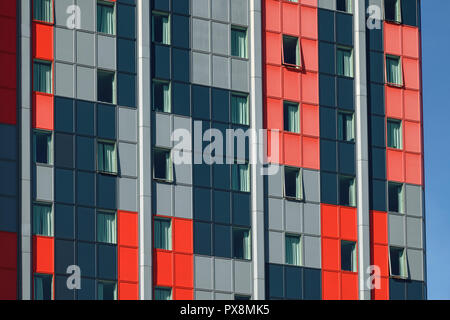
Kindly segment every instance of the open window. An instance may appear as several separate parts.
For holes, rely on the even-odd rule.
[[[344,141],[353,142],[355,137],[354,136],[354,117],[353,113],[345,112],[339,112],[338,117],[338,138],[340,141]]]
[[[285,234],[285,263],[290,265],[301,266],[301,240],[300,235]]]
[[[248,96],[243,94],[236,93],[232,93],[231,96],[231,120],[233,124],[244,125],[248,126],[249,124],[249,115],[248,100]]]
[[[97,300],[117,300],[117,286],[116,282],[110,281],[105,281],[99,280],[97,283]]]
[[[387,55],[386,58],[386,78],[387,84],[395,86],[402,86],[403,82],[402,76],[401,59],[399,56]]]
[[[169,219],[158,218],[154,218],[154,248],[159,249],[168,250],[172,250],[172,239],[171,224],[171,220]]]
[[[97,32],[111,35],[115,35],[115,9],[114,2],[98,1],[97,4]]]
[[[250,192],[250,176],[249,165],[250,164],[247,163],[243,164],[233,164],[232,167],[232,189],[236,191],[246,192]]]
[[[53,298],[53,276],[49,274],[37,274],[37,273],[33,275],[33,286],[34,300],[52,300]]]
[[[348,13],[352,13],[352,0],[336,0],[336,10]]]
[[[250,233],[250,229],[240,228],[233,228],[232,233],[233,231],[233,257],[236,259],[251,260],[251,254]]]
[[[303,200],[302,172],[303,171],[299,168],[288,167],[284,167],[284,186],[285,198],[293,200]]]
[[[341,270],[345,271],[356,272],[357,272],[356,257],[356,243],[351,241],[341,241]]]
[[[48,131],[35,130],[33,135],[34,151],[34,159],[35,163],[44,164],[52,164],[53,160],[52,143],[52,132]]]
[[[161,44],[170,45],[171,41],[170,34],[170,15],[158,12],[152,12],[152,36],[153,42]]]
[[[390,275],[394,277],[408,278],[407,260],[406,255],[406,251],[404,248],[396,247],[390,247]]]
[[[107,211],[98,211],[96,215],[97,222],[97,242],[112,244],[117,244],[117,230],[116,213]]]
[[[283,64],[290,67],[300,68],[301,66],[301,59],[299,45],[299,39],[296,37],[291,36],[283,35]]]
[[[404,213],[404,189],[403,184],[391,182],[388,182],[388,193],[389,211],[391,212]]]
[[[387,145],[389,148],[402,149],[402,124],[401,120],[393,119],[388,119],[387,122]]]
[[[233,26],[232,25],[231,32],[231,55],[237,57],[243,58],[247,58],[247,30],[244,28]]]
[[[154,300],[172,300],[172,290],[171,288],[157,287],[154,291]]]
[[[284,130],[290,132],[296,133],[300,133],[300,116],[299,105],[300,104],[286,101],[283,103],[284,113]]]
[[[385,11],[385,20],[393,22],[400,23],[402,22],[401,5],[401,0],[386,0],[384,1]]]
[[[101,140],[103,141],[98,141],[97,164],[97,168],[99,172],[111,174],[117,174],[117,155],[116,146],[115,142],[111,141],[105,141]]]
[[[102,102],[111,103],[115,103],[116,99],[115,81],[115,72],[108,71],[102,70],[97,70],[97,97],[98,101]]]
[[[339,46],[337,48],[336,55],[337,63],[336,61],[337,69],[337,75],[347,77],[352,77],[354,76],[353,69],[353,49],[349,47]]]
[[[33,19],[37,21],[49,23],[53,23],[53,0],[33,0]]]
[[[155,179],[167,182],[173,182],[173,176],[172,172],[173,172],[172,164],[171,151],[167,149],[154,148],[154,158],[153,156],[154,163],[154,179]]]
[[[157,80],[153,80],[153,110],[160,112],[171,113],[171,87],[169,82]]]
[[[343,176],[339,176],[339,204],[343,206],[352,206],[352,207],[356,206],[355,182],[355,177]]]
[[[33,204],[33,234],[40,236],[53,237],[54,233],[54,223],[52,205],[50,204]]]
[[[33,91],[43,93],[52,94],[53,90],[52,79],[52,63],[49,61],[35,60],[33,64]]]

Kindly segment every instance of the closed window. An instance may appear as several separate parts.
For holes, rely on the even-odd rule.
[[[392,212],[404,213],[404,201],[403,184],[388,182],[388,193],[389,207],[389,211]]]
[[[117,156],[116,145],[114,142],[98,141],[98,152],[97,156],[98,160],[98,171],[103,173],[116,174],[117,172]]]
[[[246,162],[246,164],[233,164],[232,167],[232,186],[233,190],[237,191],[246,192],[250,192],[250,177],[249,166]]]
[[[116,90],[115,89],[115,73],[108,71],[98,70],[97,75],[97,97],[98,101],[102,102],[111,103],[115,103]]]
[[[115,282],[105,281],[98,281],[97,286],[97,300],[117,300],[117,286]]]
[[[168,82],[154,80],[153,83],[153,108],[155,111],[162,112],[170,113],[171,111],[171,92],[170,83]]]
[[[160,180],[168,182],[172,182],[173,180],[172,167],[172,163],[171,154],[170,150],[162,149],[154,149],[154,179]]]
[[[248,127],[249,123],[249,115],[248,102],[248,98],[246,95],[236,94],[232,94],[231,97],[231,110],[232,116],[231,114],[233,124],[247,125]]]
[[[352,113],[339,112],[338,122],[338,136],[339,140],[344,141],[354,141],[354,122],[353,120],[354,118]]]
[[[171,288],[165,288],[159,287],[154,289],[154,300],[172,300],[172,292]]]
[[[341,176],[339,178],[339,204],[343,206],[356,206],[355,184],[355,178],[353,177]]]
[[[285,235],[285,258],[286,264],[300,266],[301,264],[301,257],[300,236],[298,235]]]
[[[303,198],[302,173],[300,168],[284,167],[284,187],[285,197],[289,199],[300,200],[304,199]]]
[[[300,133],[300,119],[299,104],[297,103],[288,102],[284,102],[284,130],[290,132],[296,133]]]
[[[401,18],[401,0],[386,0],[384,1],[385,9],[385,20],[391,21],[394,22],[401,23],[402,19]]]
[[[170,45],[170,22],[169,15],[161,13],[153,12],[152,21],[153,26],[152,30],[153,34],[153,42],[161,44]]]
[[[239,228],[233,228],[233,257],[237,259],[250,260],[251,260],[251,254],[250,235],[250,231],[249,229]]]
[[[401,86],[402,84],[402,78],[401,61],[400,57],[396,56],[386,56],[386,79],[388,84],[396,85],[397,86]]]
[[[407,263],[406,254],[404,248],[394,247],[390,247],[390,275],[396,277],[408,278]]]
[[[98,1],[97,6],[97,30],[99,33],[103,33],[111,35],[115,35],[115,13],[114,4],[110,2]]]
[[[336,56],[337,62],[336,61],[337,67],[337,73],[339,76],[352,77],[353,77],[353,49],[345,47],[337,47],[337,52]]]
[[[352,0],[337,0],[336,3],[336,9],[339,11],[347,12],[348,13],[352,13]]]
[[[246,29],[237,27],[232,27],[231,30],[231,55],[237,57],[243,58],[247,58],[247,33]]]
[[[34,300],[52,300],[53,296],[53,277],[52,275],[44,274],[34,274],[33,278],[33,282]]]
[[[43,93],[52,94],[52,63],[45,61],[35,60],[33,66],[33,89],[35,92],[39,92]]]
[[[355,242],[347,241],[341,241],[341,270],[346,271],[355,272],[357,271],[356,266],[356,244]]]
[[[389,148],[402,149],[402,125],[400,120],[391,119],[387,119],[387,135],[388,143],[387,145]]]
[[[34,162],[41,164],[52,164],[52,157],[53,159],[52,150],[52,133],[50,132],[39,131],[35,131],[33,136],[34,148]]]
[[[297,67],[297,68],[301,66],[300,52],[299,47],[299,42],[297,37],[287,36],[288,35],[283,35],[283,64],[290,66]]]
[[[172,250],[172,242],[171,225],[171,221],[168,219],[155,218],[154,221],[154,247],[158,249],[171,250]]]
[[[108,212],[100,211],[96,213],[97,221],[97,242],[113,244],[117,244],[117,231],[116,216],[115,212]]]
[[[34,0],[33,3],[34,8],[33,9],[33,16],[34,20],[40,21],[43,22],[52,23],[53,21],[53,5],[52,0]]]
[[[51,237],[53,236],[53,211],[51,205],[43,204],[35,204],[33,207],[33,234],[35,235]]]

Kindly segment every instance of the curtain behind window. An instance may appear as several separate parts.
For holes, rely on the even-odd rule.
[[[116,284],[114,283],[99,282],[98,284],[98,288],[97,299],[100,300],[115,300],[116,298]]]
[[[400,85],[401,83],[400,61],[400,59],[392,58],[388,57],[386,58],[387,76],[387,82],[392,84],[396,84]]]
[[[98,4],[97,7],[97,31],[102,33],[114,35],[114,6],[110,5],[102,4]]]
[[[46,236],[53,236],[53,226],[52,207],[44,205],[33,205],[33,234],[37,235]]]
[[[232,122],[236,124],[249,125],[249,114],[248,110],[247,97],[244,96],[232,95],[231,99],[232,115]]]
[[[287,103],[285,105],[285,129],[290,132],[299,133],[300,133],[299,114],[299,109],[298,105]]]
[[[337,51],[337,71],[338,75],[346,76],[348,77],[352,77],[353,75],[352,53],[351,50],[339,49]]]
[[[34,19],[40,21],[51,23],[53,20],[53,16],[52,12],[53,12],[52,4],[52,0],[34,0]]]
[[[286,248],[286,263],[288,264],[300,266],[300,238],[296,236],[286,236],[286,244],[285,242]]]
[[[172,245],[171,244],[171,227],[170,229],[171,224],[170,221],[155,219],[154,224],[154,230],[155,234],[154,236],[155,244],[155,248],[169,250],[171,250]]]
[[[246,35],[246,31],[242,30],[232,29],[231,36],[231,45],[232,51],[231,55],[243,58],[246,58],[247,56]]]
[[[355,193],[355,180],[353,179],[349,179],[349,204],[350,206],[354,206],[356,204]]]
[[[33,72],[34,76],[33,82],[34,80],[34,91],[39,92],[51,94],[52,92],[52,84],[51,63],[35,62],[34,63],[34,68]]]
[[[100,242],[113,244],[117,243],[117,234],[116,221],[116,217],[114,213],[97,213],[97,240]]]
[[[52,276],[50,275],[41,275],[35,274],[34,277],[34,300],[52,300]]]
[[[248,192],[250,191],[249,166],[248,164],[234,164],[232,167],[232,189],[237,191]]]
[[[387,123],[388,137],[388,147],[399,149],[401,149],[401,126],[400,122],[394,121],[388,121]]]
[[[338,134],[339,140],[346,141],[353,141],[354,139],[353,117],[353,116],[354,115],[341,113],[339,115],[339,119]]]
[[[233,232],[233,243],[234,257],[240,259],[250,260],[251,258],[250,239],[250,233],[248,230],[240,229],[235,229]]]
[[[117,162],[115,146],[114,144],[104,143],[98,143],[98,170],[102,172],[112,173],[116,173],[117,171]]]
[[[153,105],[155,110],[157,111],[170,113],[171,111],[171,101],[170,88],[169,84],[165,83],[158,82],[154,82],[153,87]]]
[[[159,289],[155,289],[155,295],[154,299],[157,300],[172,300],[171,294],[171,290],[169,289],[165,289],[157,288]]]

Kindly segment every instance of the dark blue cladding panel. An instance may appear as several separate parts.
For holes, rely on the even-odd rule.
[[[74,168],[74,159],[73,152],[74,136],[69,134],[65,134],[55,133],[54,136],[54,162],[56,167],[60,167],[72,169]]]
[[[117,67],[119,72],[136,73],[136,59],[135,40],[120,39],[120,37],[117,41]]]
[[[55,239],[55,272],[58,274],[66,274],[67,268],[68,266],[75,265],[75,241],[70,241]]]
[[[82,271],[82,275],[89,277],[95,277],[95,267],[96,263],[95,254],[95,244],[79,241],[77,244],[77,263]]]
[[[213,210],[214,221],[217,223],[221,223],[230,224],[231,222],[231,196],[229,192],[215,190],[213,193],[213,201],[214,205]]]
[[[283,286],[284,282],[283,277],[284,279],[283,272],[283,267],[280,265],[269,264],[267,269],[269,281],[265,282],[269,284],[268,285],[269,298],[284,298],[284,290]]]
[[[370,199],[370,207],[372,210],[381,211],[385,211],[387,210],[386,189],[386,181],[384,180],[378,180],[372,179],[371,184],[371,192],[369,193]]]
[[[285,283],[286,299],[294,299],[298,300],[303,299],[302,289],[303,285],[302,268],[298,267],[289,266],[285,266]]]
[[[221,225],[216,224],[214,227],[214,254],[215,256],[222,257],[231,258],[231,226],[227,226]]]
[[[195,164],[193,165],[194,169],[194,185],[199,186],[207,187],[211,187],[211,168],[209,165],[203,164]]]
[[[17,130],[16,126],[3,124],[0,124],[0,137],[2,137],[0,140],[0,159],[9,160],[17,160],[17,135],[16,130]],[[3,137],[9,137],[7,139]]]
[[[335,141],[333,141],[321,139],[320,144],[321,142],[321,149],[320,147],[321,153],[320,152],[321,161],[321,170],[329,171],[333,172],[337,172],[337,145]]]
[[[308,300],[319,300],[322,298],[321,287],[321,270],[319,269],[303,268],[303,299]]]
[[[406,285],[405,281],[397,279],[391,279],[390,278],[389,283],[390,300],[405,300],[406,298]]]
[[[211,247],[212,235],[211,224],[209,223],[195,222],[194,223],[194,253],[204,255],[212,255],[212,245]]]
[[[249,228],[251,224],[250,221],[250,193],[233,193],[233,198],[232,196],[233,201],[232,220],[233,225],[248,226]]]
[[[408,281],[406,286],[407,288],[407,300],[424,300],[425,296],[424,295],[424,286],[423,282],[417,281]]]
[[[179,115],[190,116],[190,85],[188,84],[177,82],[172,82],[172,99],[173,113]]]
[[[96,283],[94,279],[84,278],[82,276],[81,283],[81,289],[77,291],[77,298],[80,300],[95,300],[95,285]]]
[[[418,15],[419,9],[417,0],[402,0],[401,3],[402,23],[406,25],[414,26],[418,26],[418,20],[419,22]]]
[[[77,136],[76,145],[77,143],[76,152],[76,159],[77,169],[79,169],[91,171],[95,171],[96,166],[95,157],[95,148],[94,139],[87,137]]]
[[[229,91],[220,89],[212,88],[212,119],[216,121],[229,122],[229,114],[230,98]]]
[[[135,9],[133,6],[123,5],[119,3],[117,7],[117,35],[124,38],[135,39],[136,37]]]
[[[109,105],[97,104],[97,133],[98,137],[106,139],[110,139],[115,140],[116,138],[116,107]]]
[[[93,173],[78,171],[77,174],[77,181],[76,179],[77,187],[77,204],[85,206],[95,206],[95,174]]]
[[[230,171],[230,165],[226,164],[214,164],[213,167],[213,187],[219,189],[229,190],[231,186]]]
[[[111,245],[97,244],[97,278],[101,279],[110,280],[117,280],[117,248],[115,245]]]
[[[95,133],[95,123],[94,121],[95,107],[94,103],[87,102],[78,100],[76,103],[76,128],[77,134],[80,134],[93,136]]]
[[[354,109],[354,81],[353,79],[337,77],[337,104],[339,108],[347,109],[352,110]]]
[[[370,77],[370,81],[380,83],[384,83],[384,56],[382,52],[379,52],[369,51],[369,62],[370,66],[369,71]]]
[[[321,171],[320,176],[321,174],[321,202],[324,203],[337,205],[337,174],[324,172]]]
[[[152,3],[152,8],[155,10],[164,11],[168,12],[170,9],[170,1],[166,0],[150,0]],[[178,0],[174,1],[177,2],[178,2]]]
[[[336,43],[348,46],[353,46],[353,15],[338,12],[337,14],[336,12]]]
[[[55,198],[56,202],[60,202],[70,204],[74,203],[74,174],[73,170],[68,170],[55,168]]]
[[[371,176],[376,179],[381,179],[385,180],[386,178],[386,153],[384,148],[371,148],[370,153],[370,154]]]
[[[55,97],[54,104],[54,113],[55,120],[54,118],[55,131],[70,133],[74,133],[74,100],[65,98]]]
[[[319,40],[324,41],[333,42],[335,33],[334,13],[331,11],[320,9],[318,11],[318,21],[319,31],[318,29]]]
[[[118,104],[122,106],[132,107],[136,107],[136,76],[131,74],[121,73],[120,72],[117,74],[118,84]]]
[[[190,21],[189,17],[173,14],[172,17],[172,44],[174,47],[178,47],[182,48],[189,49],[189,39]]]
[[[172,3],[172,9],[174,13],[189,15],[189,0],[173,0]]]
[[[116,188],[117,180],[115,176],[104,175],[102,174],[97,174],[97,207],[106,209],[115,210],[116,208]]]
[[[340,174],[349,175],[355,175],[355,144],[351,143],[341,142],[339,142],[339,156],[339,172]]]
[[[189,82],[190,78],[190,55],[188,50],[173,48],[172,51],[172,79],[178,81]]]
[[[74,206],[70,205],[55,204],[54,209],[55,231],[55,237],[65,239],[75,239],[75,221]]]
[[[54,286],[55,292],[55,300],[73,300],[75,297],[76,290],[68,289],[67,284],[67,280],[70,275],[62,276],[59,275],[55,276],[55,282]]]
[[[209,189],[199,188],[195,188],[194,191],[194,219],[197,220],[207,221],[211,221],[211,190]]]
[[[0,231],[13,232],[17,232],[17,215],[16,217],[17,209],[17,199],[14,197],[6,197],[0,196]]]
[[[385,137],[385,119],[384,117],[372,115],[370,118],[370,141],[372,146],[384,148],[386,146]]]
[[[320,72],[331,74],[335,74],[335,49],[336,51],[335,45],[330,43],[324,42],[319,42],[319,68]]]
[[[374,114],[383,116],[385,115],[384,100],[384,85],[371,83],[368,88],[369,100],[369,109],[371,114]]]
[[[170,80],[170,47],[161,45],[154,45],[153,50],[154,69],[154,73],[153,77],[159,79]]]
[[[209,120],[210,118],[210,91],[208,87],[193,85],[192,88],[192,99],[193,113],[193,117],[198,119]]]
[[[323,106],[335,107],[336,105],[336,81],[335,77],[322,74],[320,74],[319,77],[319,93],[320,105]]]
[[[367,29],[366,33],[367,41],[369,48],[369,50],[379,51],[383,52],[384,50],[383,35],[383,24],[381,24],[381,28],[379,29]]]
[[[77,207],[77,217],[76,215],[77,223],[77,236],[78,240],[91,241],[91,242],[95,241],[95,209],[90,208]]]
[[[329,139],[336,140],[336,123],[337,125],[336,113],[335,109],[320,107],[320,137],[323,138]]]

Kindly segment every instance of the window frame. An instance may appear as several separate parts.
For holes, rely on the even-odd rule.
[[[338,198],[338,202],[340,206],[355,207],[357,206],[357,202],[356,195],[357,197],[356,186],[356,176],[344,175],[340,174],[342,175],[338,175],[338,193],[339,197]],[[349,187],[352,188],[353,198],[354,202],[352,204],[350,197],[349,198],[349,202],[350,203],[346,204],[341,203],[341,180],[352,180],[353,183]]]
[[[53,131],[38,129],[34,129],[33,132],[33,161],[35,164],[52,166],[53,164],[54,157],[53,146]],[[36,135],[45,135],[50,138],[50,142],[48,144],[47,142],[47,147],[51,149],[47,151],[47,157],[49,158],[47,163],[39,162],[37,162],[37,144]]]
[[[33,84],[32,91],[36,93],[48,95],[53,95],[54,91],[54,77],[53,62],[51,61],[40,59],[33,59]],[[35,81],[36,64],[45,65],[50,66],[50,73],[51,77],[50,78],[50,92],[40,91],[36,90],[35,87]]]
[[[340,243],[341,247],[340,248],[341,258],[340,256],[340,261],[341,267],[340,265],[340,270],[344,272],[348,272],[357,273],[357,247],[357,243],[354,241],[345,240],[341,240]],[[343,260],[342,247],[346,245],[350,245],[352,246],[351,265],[351,270],[344,270],[342,260]]]
[[[151,24],[152,22],[152,42],[156,44],[161,45],[170,46],[172,42],[172,37],[171,30],[172,32],[171,21],[171,14],[169,13],[156,10],[153,10],[152,13]],[[168,43],[160,42],[156,41],[155,38],[155,29],[156,31],[155,25],[155,21],[154,16],[165,17],[168,19],[168,25],[169,39]]]
[[[33,10],[32,17],[32,21],[42,23],[42,24],[53,25],[55,20],[55,15],[54,0],[50,0],[51,4],[51,21],[39,20],[35,18],[35,5],[38,0],[33,0],[32,3],[32,12]]]
[[[251,122],[250,116],[249,101],[249,95],[245,93],[235,92],[237,91],[232,91],[230,95],[230,123],[234,125],[244,126],[249,127]],[[246,100],[246,111],[247,115],[248,123],[239,123],[234,121],[233,116],[233,97],[238,97],[247,99]]]
[[[52,279],[51,280],[51,287],[50,285],[51,293],[51,297],[50,301],[55,299],[54,294],[54,276],[53,274],[37,273],[33,273],[33,278],[32,282],[33,290],[33,300],[38,301],[47,301],[45,300],[37,300],[36,297],[36,283],[35,281],[37,277],[40,278],[44,278],[44,277]]]
[[[246,27],[234,25],[231,25],[230,32],[230,56],[234,58],[247,59],[248,59],[248,30]],[[245,55],[243,56],[237,55],[233,55],[233,40],[232,42],[233,36],[233,31],[235,31],[245,33]]]
[[[172,114],[172,90],[171,81],[162,80],[158,79],[152,79],[152,110],[156,112],[168,114]],[[169,111],[160,110],[156,108],[155,103],[155,86],[156,84],[165,85],[169,86],[168,87],[169,95],[168,107]],[[164,105],[163,108],[164,110]]]
[[[407,253],[407,249],[403,247],[393,246],[389,246],[389,274],[390,278],[403,279],[408,279],[409,277],[408,264]],[[403,255],[401,259],[403,260],[403,265],[399,264],[400,272],[404,274],[396,275],[392,274],[392,257],[391,250],[403,251]]]
[[[55,232],[55,222],[54,207],[53,203],[47,202],[33,202],[32,209],[32,234],[33,236],[46,237],[54,237]],[[48,235],[44,234],[40,234],[36,233],[34,226],[35,217],[35,213],[34,208],[37,207],[45,207],[50,208],[51,222],[51,234]]]
[[[116,105],[117,103],[117,72],[111,70],[103,69],[98,68],[97,71],[97,97],[97,102],[104,104],[112,104]],[[99,95],[99,74],[106,74],[113,75],[112,80],[113,78],[112,89],[112,101],[106,101],[100,100]]]
[[[355,132],[355,122],[354,120],[355,116],[354,112],[343,111],[339,110],[338,112],[338,139],[339,141],[348,142],[354,142],[356,141]],[[343,116],[351,116],[352,126],[352,133],[351,131],[352,138],[350,139],[348,139],[348,131],[347,134],[347,139],[343,139],[345,138],[340,136],[339,133],[341,132],[339,128],[340,128],[341,125],[344,126],[343,120]],[[343,134],[343,129],[342,132]]]
[[[353,79],[354,77],[354,71],[355,67],[354,64],[355,64],[354,57],[354,48],[352,47],[340,45],[336,45],[336,75],[340,77],[350,78]],[[343,51],[350,52],[351,61],[350,68],[350,75],[345,75],[345,70],[343,70],[343,74],[339,74],[338,71],[338,63],[339,65],[338,56],[338,51]]]
[[[302,133],[301,132],[301,120],[300,109],[300,105],[298,102],[294,102],[286,100],[284,100],[283,103],[283,130],[286,132],[298,134]],[[287,117],[288,113],[287,112],[287,107],[290,107],[288,106],[297,107],[297,112],[298,120],[297,118],[298,127],[298,131],[294,131],[288,130],[287,126],[285,126],[289,123]]]
[[[116,300],[118,300],[118,286],[117,281],[101,280],[97,280],[96,283],[96,287],[97,293],[96,300],[103,301],[107,301],[104,299],[100,300],[98,296],[99,290],[99,285],[102,284],[114,284],[115,288],[114,289],[114,297],[113,301]]]
[[[117,145],[116,141],[112,140],[102,139],[97,139],[96,158],[97,158],[96,165],[96,169],[97,173],[110,175],[117,176],[118,174],[118,158]],[[114,155],[115,161],[113,169],[113,171],[100,170],[100,165],[99,148],[100,144],[106,145],[104,144],[113,145],[114,147]]]
[[[347,10],[339,10],[338,8],[338,4],[339,0],[336,0],[336,11],[341,12],[347,13],[349,14],[353,14],[353,11],[352,0],[343,0],[345,4]]]
[[[282,34],[282,64],[286,67],[295,69],[300,70],[303,68],[303,63],[301,55],[301,45],[299,37],[294,36],[285,34]],[[295,39],[296,41],[296,64],[292,64],[287,62],[285,62],[285,39]]]
[[[390,54],[386,54],[385,57],[385,81],[387,85],[392,87],[401,88],[404,86],[403,72],[403,68],[402,64],[403,60],[401,56],[398,56]],[[393,59],[398,60],[399,66],[399,71],[400,83],[389,82],[388,79],[388,65],[387,60],[389,59]]]
[[[296,201],[300,202],[304,201],[304,197],[303,176],[303,168],[294,167],[290,166],[284,166],[283,169],[283,197],[288,200],[291,201]],[[286,171],[290,172],[288,171],[294,172],[294,171],[298,172],[300,181],[300,190],[295,190],[300,192],[300,198],[296,196],[295,197],[288,195],[287,196],[286,179]]]
[[[168,148],[161,147],[157,146],[159,147],[153,147],[152,157],[152,161],[153,165],[152,164],[153,170],[153,180],[159,182],[171,184],[175,182],[174,175],[174,165],[172,157],[172,150]],[[155,157],[157,153],[161,153],[162,152],[167,153],[169,154],[170,164],[170,177],[163,178],[157,177],[156,176],[156,164]],[[166,170],[167,172],[167,167]]]
[[[173,251],[173,232],[172,227],[173,227],[172,223],[172,219],[158,216],[155,216],[153,219],[153,248],[157,250]],[[162,222],[168,222],[169,224],[169,232],[170,234],[168,248],[160,248],[156,246],[156,233],[155,231],[156,223],[160,223]]]
[[[232,229],[232,258],[236,260],[251,261],[252,259],[253,254],[252,249],[252,235],[251,228],[241,227],[237,227],[233,226]],[[234,237],[235,231],[239,231],[237,230],[243,231],[247,231],[248,233],[248,242],[249,248],[248,257],[242,256],[244,257],[238,257],[235,253],[235,245]]]
[[[386,13],[386,0],[383,1],[384,10],[383,15],[384,13],[384,20],[390,23],[398,24],[402,24],[403,23],[403,19],[402,6],[401,0],[393,0],[396,1],[395,7],[395,11],[399,10],[397,11],[399,12],[395,12],[395,15],[398,16],[399,20],[396,20],[388,19]]]
[[[235,160],[231,165],[232,174],[231,177],[231,189],[236,192],[249,193],[251,192],[251,168],[249,163],[247,160],[243,163],[241,163],[237,160]],[[242,180],[240,179],[239,170],[240,166],[247,166],[247,180],[248,189],[246,190],[242,190]],[[234,179],[234,172],[235,168],[239,168],[237,173],[239,178],[238,183],[238,189],[235,188]]]
[[[286,233],[284,234],[285,256],[285,261],[284,261],[286,265],[295,266],[303,266],[302,243],[302,238],[301,234],[290,233]],[[290,238],[288,237],[298,239],[298,259],[299,263],[298,264],[290,263],[287,260],[287,250],[288,252],[287,243],[287,238]]]
[[[154,300],[159,301],[168,301],[173,300],[173,291],[171,287],[167,287],[158,286],[154,287],[154,293],[153,291],[154,296]],[[170,298],[169,300],[165,300],[155,299],[157,290],[164,291],[169,291],[170,293]]]
[[[113,33],[107,33],[99,31],[98,25],[98,21],[95,22],[97,22],[96,31],[98,34],[112,36],[116,36],[117,32],[117,11],[116,2],[108,1],[97,0],[96,9],[96,19],[98,19],[98,10],[99,6],[105,6],[112,7],[113,9]]]
[[[391,118],[387,118],[386,121],[386,137],[387,141],[386,142],[386,146],[388,149],[399,150],[403,150],[403,122],[401,119]],[[400,134],[399,141],[399,146],[398,148],[390,146],[390,140],[392,140],[388,138],[392,135],[392,132],[388,129],[390,128],[389,124],[390,122],[392,123],[396,123],[400,125],[400,129],[399,130]]]
[[[117,245],[118,241],[118,216],[116,211],[110,210],[99,209],[95,211],[96,217],[96,222],[95,220],[96,225],[96,241],[97,243],[108,244]],[[109,242],[101,240],[99,240],[98,227],[99,229],[98,216],[101,215],[107,215],[114,216],[115,236],[114,242]]]
[[[405,214],[405,207],[406,203],[405,198],[405,185],[402,183],[395,182],[391,181],[388,181],[388,198],[387,196],[388,202],[388,212],[392,212],[401,214]],[[400,199],[396,200],[398,201],[397,207],[398,205],[398,211],[392,210],[391,209],[390,203],[391,199],[390,194],[390,188],[391,186],[400,187],[401,189],[400,195],[401,193]]]

